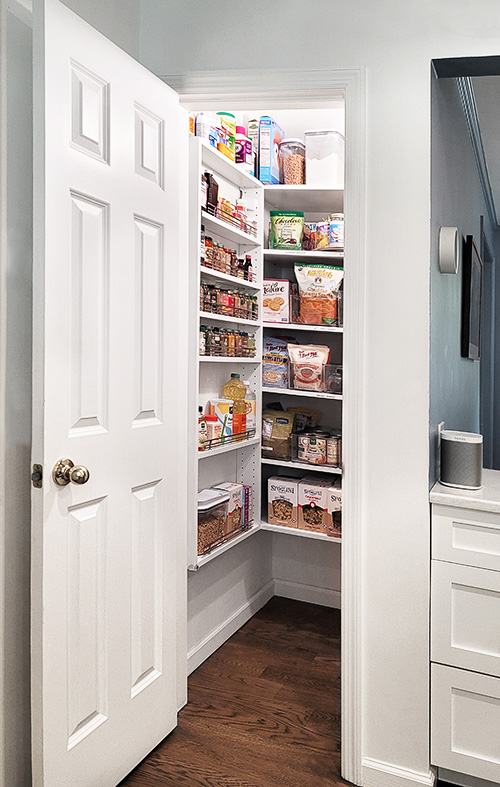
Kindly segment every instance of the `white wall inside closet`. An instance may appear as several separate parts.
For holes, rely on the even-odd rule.
[[[428,486],[429,456],[429,292],[430,204],[430,68],[432,58],[499,54],[500,10],[491,0],[478,0],[472,16],[467,0],[450,3],[399,3],[390,0],[337,3],[333,15],[323,0],[311,0],[307,5],[296,0],[274,7],[264,0],[254,0],[245,18],[224,13],[224,3],[190,2],[188,15],[185,3],[145,0],[142,5],[141,60],[159,75],[230,69],[333,69],[367,66],[366,290],[368,294],[366,316],[364,421],[365,507],[362,525],[363,597],[363,648],[364,678],[362,687],[364,778],[367,787],[386,787],[389,777],[394,784],[430,784],[428,735],[429,523]],[[405,436],[411,434],[411,451]]]

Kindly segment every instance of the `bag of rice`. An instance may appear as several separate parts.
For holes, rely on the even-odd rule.
[[[299,313],[298,322],[303,324],[318,325],[324,324],[334,326],[338,325],[338,314],[337,303],[339,288],[343,279],[343,268],[329,265],[322,265],[295,263],[294,268],[299,290]]]
[[[302,250],[302,238],[304,223],[304,213],[295,211],[270,211],[271,225],[270,248],[298,250]]]
[[[290,344],[288,348],[292,367],[292,388],[313,391],[320,391],[324,390],[324,366],[329,363],[330,353],[330,348],[326,346],[306,345],[294,345]]]
[[[289,361],[287,341],[279,338],[266,336],[263,342],[262,371],[262,385],[265,387],[284,388],[288,388],[288,363]]]

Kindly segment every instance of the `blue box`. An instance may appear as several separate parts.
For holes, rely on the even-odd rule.
[[[259,127],[259,180],[264,183],[275,184],[279,184],[280,180],[279,169],[279,145],[284,137],[284,133],[280,126],[269,116],[264,116],[260,118]]]

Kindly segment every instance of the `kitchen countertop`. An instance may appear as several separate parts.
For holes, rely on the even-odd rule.
[[[436,504],[451,506],[480,511],[484,511],[496,513],[500,513],[500,471],[487,469],[483,469],[482,474],[483,487],[477,491],[454,488],[445,486],[437,482],[430,491],[430,502]]]

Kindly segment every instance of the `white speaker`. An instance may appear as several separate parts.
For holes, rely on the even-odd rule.
[[[465,489],[480,489],[482,485],[483,441],[483,436],[480,434],[447,430],[442,430],[441,435],[441,476],[440,481],[443,485]]]

